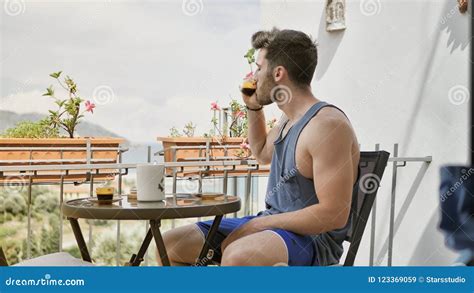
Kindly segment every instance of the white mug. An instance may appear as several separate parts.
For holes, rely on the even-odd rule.
[[[138,164],[137,167],[137,201],[159,201],[165,199],[165,186],[164,182],[165,174],[165,166],[162,164]]]

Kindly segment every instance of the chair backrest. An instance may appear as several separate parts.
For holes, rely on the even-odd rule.
[[[8,263],[5,255],[3,250],[1,246],[0,247],[0,266],[8,266]]]
[[[350,246],[344,262],[344,266],[353,266],[360,243],[374,202],[383,174],[389,158],[389,153],[385,151],[376,151],[372,152],[361,152],[359,165],[360,169],[359,180],[355,185],[353,190],[352,205],[352,224],[347,236],[346,240],[350,242]]]

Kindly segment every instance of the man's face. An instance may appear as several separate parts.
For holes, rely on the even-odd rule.
[[[266,49],[259,50],[256,62],[257,68],[256,74],[255,74],[257,82],[256,98],[258,103],[261,105],[267,105],[273,103],[271,97],[271,92],[273,88],[277,85],[274,80],[271,71],[268,67],[268,61],[265,57],[267,52]]]

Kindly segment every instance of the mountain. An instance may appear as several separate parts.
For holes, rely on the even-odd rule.
[[[37,113],[30,113],[20,114],[10,111],[0,110],[0,133],[2,133],[7,129],[13,127],[18,122],[27,120],[30,121],[37,121],[45,117],[45,115]],[[76,136],[99,136],[118,137],[122,137],[106,129],[99,125],[84,121],[82,121],[78,126],[76,132]],[[123,145],[129,145],[130,143],[127,139]]]

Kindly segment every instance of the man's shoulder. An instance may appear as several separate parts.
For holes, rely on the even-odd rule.
[[[350,122],[344,114],[336,108],[332,107],[324,107],[318,114],[311,119],[301,134],[300,141],[308,153],[312,154],[316,152],[320,154],[326,154],[335,150],[339,150],[343,148],[352,146],[357,140],[354,131]]]
[[[328,106],[321,109],[308,123],[306,127],[307,133],[312,137],[318,137],[323,136],[325,137],[330,134],[348,134],[352,133],[352,127],[349,120],[342,111],[337,108]]]

